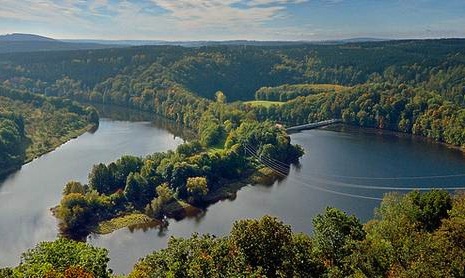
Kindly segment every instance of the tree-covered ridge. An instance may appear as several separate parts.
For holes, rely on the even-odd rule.
[[[255,220],[240,220],[235,222],[230,233],[222,238],[209,235],[194,235],[188,239],[171,238],[167,248],[154,252],[139,261],[128,276],[132,278],[153,277],[348,277],[464,277],[465,270],[465,193],[450,195],[447,191],[433,190],[425,193],[414,191],[404,195],[393,193],[386,194],[373,219],[363,224],[354,216],[349,215],[335,208],[328,208],[313,219],[313,234],[294,233],[289,226],[275,218],[268,216]],[[54,242],[43,243],[23,254],[21,264],[17,267],[10,269],[0,269],[1,277],[109,277],[107,250],[83,244],[60,239]]]
[[[263,107],[253,107],[259,119],[271,119],[293,125],[340,117],[344,123],[366,127],[386,129],[428,137],[436,141],[443,142],[457,146],[465,146],[465,108],[461,105],[447,100],[444,96],[421,87],[414,87],[403,84],[398,85],[388,84],[369,83],[334,93],[324,93],[297,98],[279,106]]]
[[[248,117],[253,119],[256,112],[259,119],[274,119],[288,124],[305,123],[310,120],[334,118],[344,118],[345,123],[412,133],[455,145],[463,145],[463,118],[461,110],[465,102],[465,40],[430,40],[353,43],[340,45],[244,46],[216,46],[193,48],[162,46],[141,47],[88,51],[78,51],[32,54],[26,57],[19,55],[0,56],[0,80],[5,86],[23,89],[33,93],[41,92],[50,96],[59,96],[87,102],[113,104],[156,113],[189,127],[197,129],[203,111],[207,109],[216,92],[221,89],[229,100],[253,100],[257,94],[258,99],[291,100],[288,104],[278,108],[269,103],[252,102]]]
[[[72,101],[55,98],[45,97],[38,95],[0,87],[0,175],[5,174],[19,167],[26,161],[30,160],[54,149],[71,138],[81,134],[93,125],[98,125],[98,115],[94,108],[86,108]]]
[[[76,182],[70,182],[65,187],[62,200],[55,211],[57,217],[62,220],[61,228],[64,233],[72,237],[80,237],[96,230],[96,226],[103,221],[136,213],[143,213],[154,219],[161,219],[165,216],[176,217],[181,208],[193,206],[203,206],[228,196],[239,188],[228,189],[232,182],[240,182],[250,177],[259,167],[253,157],[264,156],[290,164],[296,162],[303,154],[302,148],[291,144],[290,138],[282,128],[268,121],[260,122],[248,118],[246,113],[231,106],[226,105],[224,95],[218,91],[216,102],[210,103],[206,111],[194,111],[200,115],[198,122],[191,119],[193,125],[198,127],[198,141],[182,144],[174,151],[153,154],[144,158],[125,156],[112,163],[95,165],[89,174],[88,185],[83,185]],[[250,148],[254,148],[253,154]]]
[[[423,84],[431,89],[443,91],[453,99],[463,83],[463,73],[465,39],[429,40],[356,43],[341,45],[303,45],[266,47],[254,46],[217,46],[190,48],[163,46],[137,47],[118,49],[45,53],[32,53],[28,55],[0,55],[0,81],[14,87],[27,89],[33,92],[40,91],[50,94],[71,95],[89,99],[91,95],[115,95],[120,101],[127,102],[134,97],[141,97],[145,89],[159,90],[166,89],[176,84],[202,97],[213,99],[216,91],[222,90],[230,100],[252,100],[258,88],[286,84],[337,84],[351,86],[373,80],[394,81],[414,85]],[[70,81],[75,87],[70,91]],[[117,85],[123,81],[123,85]]]

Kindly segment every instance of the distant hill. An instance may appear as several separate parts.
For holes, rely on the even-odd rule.
[[[110,45],[131,46],[142,46],[146,45],[159,46],[174,46],[193,47],[216,46],[257,46],[282,46],[305,45],[310,44],[314,45],[355,43],[366,42],[376,42],[385,41],[385,39],[371,38],[352,38],[350,39],[333,40],[323,41],[267,41],[245,40],[210,41],[175,41],[153,40],[84,40],[86,39],[63,40],[64,42],[77,43],[93,43]]]
[[[0,42],[26,42],[24,41],[33,42],[56,42],[56,40],[54,39],[42,36],[31,34],[14,33],[12,34],[0,35]]]
[[[28,34],[14,33],[12,34],[0,35],[0,53],[12,53],[25,52],[46,51],[69,50],[76,50],[99,49],[120,47],[141,46],[147,45],[164,46],[203,47],[206,46],[282,46],[305,45],[316,45],[339,44],[366,42],[374,42],[383,41],[383,39],[371,38],[357,38],[337,40],[321,41],[265,41],[243,40],[215,41],[174,41],[152,40],[103,40],[81,39],[74,39],[60,40],[33,34]]]
[[[104,48],[121,47],[114,44],[83,43],[77,42],[74,43],[70,42],[66,42],[42,36],[31,34],[26,34],[14,33],[12,34],[0,35],[0,53],[12,53],[25,52],[46,51],[69,50],[103,49]]]
[[[262,46],[299,45],[311,43],[312,42],[300,41],[264,41],[242,40],[215,41],[175,41],[153,40],[82,40],[79,39],[75,40],[62,40],[66,42],[81,43],[89,43],[108,44],[126,46],[144,46],[148,45],[153,46],[175,46],[192,47],[215,46],[239,45]]]

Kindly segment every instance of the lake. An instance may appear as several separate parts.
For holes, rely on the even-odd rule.
[[[288,177],[270,186],[248,186],[239,191],[235,200],[227,200],[216,203],[198,216],[179,221],[171,220],[167,229],[148,228],[139,230],[122,229],[108,235],[90,235],[88,241],[92,244],[110,249],[110,266],[117,273],[127,273],[138,259],[157,249],[164,248],[170,236],[188,237],[193,233],[210,233],[220,236],[229,232],[234,221],[243,218],[257,218],[267,214],[276,216],[292,226],[294,231],[312,233],[311,219],[329,205],[356,215],[363,221],[371,218],[384,193],[394,190],[401,191],[411,188],[458,187],[465,185],[465,155],[460,151],[413,137],[394,133],[346,127],[334,127],[292,134],[292,141],[303,146],[306,151],[298,166],[293,166]],[[88,173],[93,164],[113,161],[125,154],[144,155],[174,148],[184,140],[174,135],[181,131],[166,121],[147,122],[145,117],[132,117],[127,121],[122,113],[111,114],[112,119],[102,119],[99,129],[94,133],[87,133],[63,145],[56,150],[33,161],[0,183],[0,267],[18,264],[20,254],[40,241],[53,240],[58,234],[57,223],[49,209],[59,203],[63,186],[69,180],[86,182]]]

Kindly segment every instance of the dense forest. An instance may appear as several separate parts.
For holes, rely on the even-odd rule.
[[[343,118],[345,123],[394,130],[422,135],[459,146],[465,143],[462,132],[463,112],[459,111],[465,103],[465,40],[457,39],[423,40],[353,43],[333,45],[247,46],[214,46],[191,48],[168,46],[149,46],[102,50],[0,55],[0,81],[4,86],[51,96],[59,96],[87,102],[113,104],[153,112],[193,128],[200,115],[194,112],[207,109],[209,101],[214,100],[216,91],[222,91],[229,101],[247,100],[291,101],[280,109],[273,107],[266,111],[259,107],[260,111],[252,110],[259,119],[269,118],[288,124],[302,123],[314,119]]]
[[[293,125],[335,118],[342,119],[344,123],[366,127],[386,129],[428,137],[434,140],[458,146],[465,146],[465,106],[447,100],[439,94],[421,87],[414,87],[403,84],[399,85],[371,83],[354,87],[337,92],[331,92],[297,98],[281,105],[248,107],[256,112],[258,119],[269,119]]]
[[[89,50],[0,55],[0,170],[13,168],[99,123],[96,109],[83,107],[74,101],[117,105],[155,113],[192,129],[195,139],[171,151],[141,157],[125,156],[109,164],[96,164],[90,172],[87,184],[71,181],[65,185],[61,202],[53,211],[60,220],[60,229],[66,237],[81,239],[89,233],[108,229],[105,225],[114,221],[155,221],[175,217],[174,213],[205,206],[238,190],[236,182],[254,178],[254,174],[264,170],[260,161],[278,161],[287,165],[296,162],[303,154],[302,148],[292,143],[281,124],[292,125],[339,117],[346,124],[412,133],[457,146],[465,147],[465,39],[354,43],[335,45],[244,46],[214,46],[191,48],[168,46],[151,46],[98,50]],[[166,249],[156,252],[139,261],[130,277],[465,277],[464,241],[465,197],[461,192],[451,197],[448,192],[435,190],[427,193],[387,194],[372,221],[362,225],[358,219],[332,207],[313,219],[314,235],[297,234],[277,219],[269,217],[258,220],[239,220],[226,237],[192,235],[191,239],[172,239]],[[107,251],[81,243],[60,239],[54,242],[40,244],[23,255],[21,264],[16,268],[0,270],[1,277],[110,277]]]
[[[223,237],[217,237],[209,235],[194,235],[188,239],[172,238],[165,249],[154,252],[137,263],[128,277],[299,277],[463,277],[465,273],[465,233],[465,196],[462,192],[452,196],[446,191],[433,190],[425,193],[413,192],[403,195],[392,193],[386,194],[373,219],[362,225],[355,216],[349,215],[335,208],[328,208],[313,219],[314,230],[312,235],[293,233],[290,227],[275,218],[267,216],[257,220],[239,220],[233,226],[230,234]],[[111,271],[108,267],[108,251],[78,242],[59,239],[55,241],[39,243],[37,247],[24,253],[20,265],[10,269],[0,269],[1,277],[111,277]]]
[[[25,154],[23,145],[25,140],[24,120],[21,116],[13,114],[0,113],[0,176],[1,176],[15,169],[21,165],[25,158]],[[6,101],[0,97],[3,105]]]
[[[75,102],[70,101],[57,98],[46,97],[3,87],[0,87],[0,176],[4,175],[20,167],[23,163],[31,160],[57,147],[71,138],[81,134],[92,126],[98,125],[98,114],[94,108],[86,108]]]

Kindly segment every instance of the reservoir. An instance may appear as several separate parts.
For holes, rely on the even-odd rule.
[[[277,216],[284,222],[291,225],[294,231],[312,233],[312,218],[329,206],[337,207],[365,221],[373,216],[383,194],[392,191],[404,192],[412,188],[459,188],[465,185],[465,156],[461,151],[414,137],[393,133],[340,126],[291,134],[292,142],[302,145],[307,152],[298,165],[292,167],[288,176],[271,186],[248,186],[241,189],[234,200],[219,201],[197,216],[179,221],[170,220],[167,228],[162,231],[158,228],[122,229],[107,235],[89,235],[88,243],[109,249],[110,267],[117,273],[127,273],[138,259],[154,251],[165,247],[170,236],[187,237],[194,233],[209,233],[220,236],[229,232],[235,220],[246,218],[257,218],[267,214]],[[170,123],[162,120],[135,116],[127,117],[122,113],[103,114],[100,126],[94,133],[87,133],[66,143],[54,151],[39,158],[26,165],[0,182],[0,267],[19,264],[21,253],[34,246],[41,241],[54,240],[58,235],[57,222],[50,212],[51,208],[59,203],[63,186],[67,181],[74,180],[85,183],[92,165],[102,162],[109,163],[126,154],[141,156],[174,148],[184,141],[179,136],[181,131]]]

